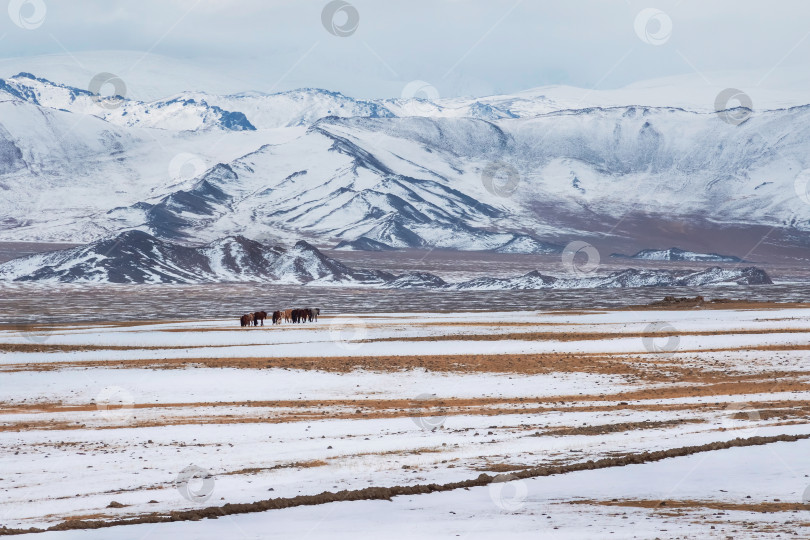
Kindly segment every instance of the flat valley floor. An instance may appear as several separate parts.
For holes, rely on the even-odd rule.
[[[311,324],[240,328],[235,320],[192,320],[9,326],[0,329],[0,533],[46,539],[253,538],[494,538],[743,538],[810,537],[810,307],[802,305],[727,304],[708,309],[642,309],[450,313],[384,313],[326,316]]]

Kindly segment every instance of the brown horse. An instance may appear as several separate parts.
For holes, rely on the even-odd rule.
[[[292,309],[288,309],[283,311],[284,322],[292,322]]]
[[[281,324],[283,316],[283,312],[281,311],[274,311],[272,314],[272,324]]]
[[[254,323],[253,322],[254,318],[253,314],[244,314],[240,319],[240,323],[242,327],[249,326]]]
[[[262,326],[264,325],[264,321],[267,317],[268,316],[267,312],[263,311],[259,311],[261,312],[256,312],[253,314],[254,318],[254,326],[259,326],[260,321]]]

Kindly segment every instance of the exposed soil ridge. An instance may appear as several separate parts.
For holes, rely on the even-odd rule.
[[[102,520],[68,520],[46,529],[39,528],[19,529],[0,528],[0,535],[12,535],[50,531],[98,529],[122,525],[131,525],[151,523],[165,523],[179,521],[195,521],[205,518],[214,519],[224,516],[251,513],[302,506],[310,506],[334,502],[368,500],[389,500],[394,496],[426,494],[487,485],[492,483],[563,474],[573,472],[647,463],[705,452],[740,447],[765,445],[777,442],[793,442],[810,438],[810,434],[784,435],[738,439],[650,452],[645,452],[564,465],[535,467],[495,476],[484,474],[472,479],[443,484],[420,484],[408,486],[373,487],[335,492],[327,491],[314,495],[305,495],[287,498],[276,498],[247,503],[229,504],[167,513],[152,513],[132,518],[106,521]]]

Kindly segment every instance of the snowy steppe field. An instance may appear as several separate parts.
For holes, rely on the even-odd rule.
[[[713,309],[331,315],[309,324],[240,328],[237,320],[214,320],[0,327],[0,534],[32,531],[41,539],[256,538],[484,538],[758,538],[810,536],[810,398],[809,393],[810,310],[801,307],[729,306]]]

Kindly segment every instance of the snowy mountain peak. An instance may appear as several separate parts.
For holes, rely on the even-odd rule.
[[[0,100],[0,214],[5,217],[0,240],[90,241],[136,227],[167,240],[202,242],[236,234],[291,242],[300,238],[331,245],[363,239],[353,249],[434,248],[522,253],[558,253],[566,238],[607,239],[619,246],[676,245],[693,249],[703,230],[718,231],[706,249],[746,252],[727,243],[761,227],[777,228],[760,247],[767,250],[775,238],[787,238],[792,245],[806,245],[810,221],[806,173],[810,168],[810,107],[760,111],[738,125],[730,123],[714,112],[632,101],[625,105],[566,102],[553,91],[481,98],[360,100],[335,92],[308,89],[274,94],[248,93],[219,96],[190,92],[148,103],[124,98],[114,110],[98,106],[96,94],[37,78],[27,71],[0,83],[5,100]],[[671,252],[654,258],[697,260],[695,255]],[[175,159],[191,164],[188,175],[178,175]],[[494,188],[505,181],[508,189]]]
[[[201,101],[177,97],[150,102],[143,102],[127,99],[125,95],[119,96],[113,101],[101,97],[93,92],[53,82],[26,72],[22,72],[6,80],[0,79],[0,89],[19,99],[44,107],[98,117],[115,125],[131,127],[146,127],[178,131],[192,131],[204,129],[219,129],[233,131],[256,130],[242,112],[226,110],[220,107]],[[125,87],[115,90],[125,92]]]

